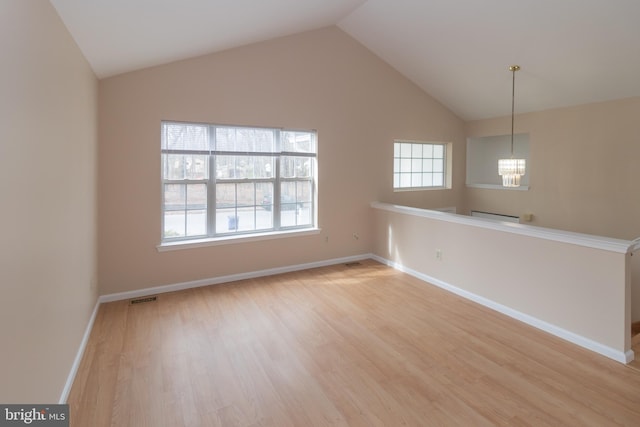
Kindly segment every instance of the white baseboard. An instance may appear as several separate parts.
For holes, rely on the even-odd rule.
[[[81,342],[63,390],[59,399],[59,404],[64,404],[67,400],[85,351],[100,304],[102,303],[135,298],[147,295],[152,295],[211,285],[290,272],[363,260],[373,258],[372,254],[359,255],[332,259],[302,264],[255,271],[193,281],[155,287],[119,293],[110,294],[99,296],[97,300],[86,328]]]
[[[99,298],[95,305],[86,328],[78,350],[63,390],[59,399],[59,404],[64,404],[66,403],[78,370],[84,354],[92,329],[100,304]]]
[[[387,265],[411,275],[419,279],[429,283],[494,310],[565,340],[584,348],[602,355],[619,362],[626,364],[634,360],[634,352],[630,350],[623,352],[610,347],[549,323],[486,298],[447,283],[435,278],[373,254],[371,258],[379,262]]]
[[[570,342],[619,362],[627,364],[635,358],[632,350],[622,352],[541,320],[485,298],[399,264],[373,254],[364,254],[359,255],[275,268],[198,280],[154,287],[118,293],[103,295],[98,298],[88,323],[70,372],[59,400],[62,405],[66,402],[85,351],[100,304],[104,303],[181,290],[279,274],[369,259],[373,259],[379,262],[411,275],[421,280],[439,287],[549,333]]]
[[[303,270],[368,259],[372,258],[373,254],[364,254],[360,255],[332,259],[302,264],[248,272],[191,281],[142,289],[118,293],[103,295],[98,298],[100,303],[110,302],[164,293],[218,284],[285,273]]]

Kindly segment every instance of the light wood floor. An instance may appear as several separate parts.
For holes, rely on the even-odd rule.
[[[534,426],[640,426],[640,372],[578,347],[370,260],[357,267],[336,266],[160,295],[157,302],[131,306],[124,301],[101,306],[90,341],[69,398],[72,426],[275,426],[481,426],[485,425]]]
[[[635,369],[640,370],[640,332],[634,328],[632,328],[632,349],[634,353],[635,357],[633,361],[628,365]],[[640,323],[636,323],[634,326],[639,327]]]

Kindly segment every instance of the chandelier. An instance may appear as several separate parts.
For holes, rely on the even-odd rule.
[[[520,187],[521,176],[525,175],[526,163],[526,159],[514,159],[514,120],[515,86],[515,72],[521,69],[519,65],[513,65],[508,68],[512,73],[512,91],[511,126],[511,154],[509,159],[498,159],[498,173],[502,178],[504,188],[505,187]]]

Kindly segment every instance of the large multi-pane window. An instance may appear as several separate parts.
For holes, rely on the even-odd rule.
[[[445,188],[447,184],[446,182],[446,144],[438,143],[431,143],[404,141],[394,141],[394,150],[393,187],[397,189]]]
[[[162,241],[188,240],[294,229],[313,228],[316,224],[316,158],[317,148],[315,132],[174,122],[162,122],[161,156],[162,160]]]

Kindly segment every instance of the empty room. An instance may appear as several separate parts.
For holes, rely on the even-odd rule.
[[[640,4],[624,0],[513,1],[375,0],[154,1],[150,0],[0,0],[0,163],[2,242],[0,253],[0,423],[85,426],[559,426],[640,426],[640,199],[638,195],[640,96]]]

